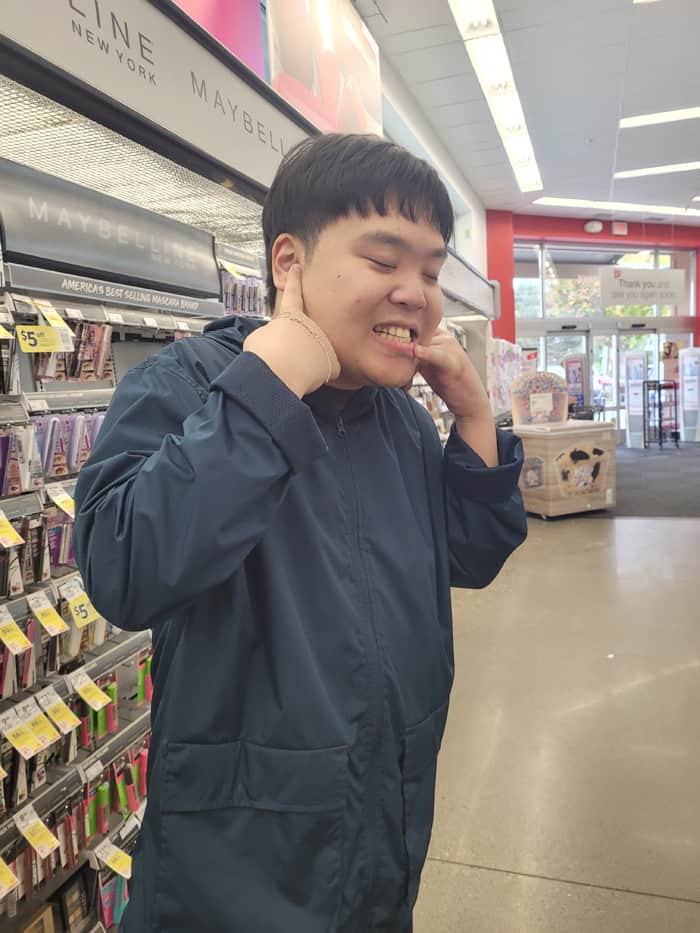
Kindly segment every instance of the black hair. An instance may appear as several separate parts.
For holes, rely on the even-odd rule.
[[[447,246],[453,234],[454,212],[445,185],[432,167],[403,148],[378,136],[353,134],[328,134],[310,138],[299,143],[286,155],[278,169],[265,201],[262,220],[267,264],[268,305],[273,309],[276,297],[272,265],[272,246],[279,235],[286,233],[299,237],[311,251],[324,228],[337,219],[355,213],[365,217],[374,211],[383,216],[396,207],[404,217],[414,222],[422,218],[439,230]]]

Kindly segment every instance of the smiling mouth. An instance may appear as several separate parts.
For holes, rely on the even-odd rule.
[[[379,325],[373,329],[375,334],[383,338],[394,342],[398,342],[407,345],[412,344],[417,338],[417,332],[413,329],[404,327],[392,326],[383,326]]]

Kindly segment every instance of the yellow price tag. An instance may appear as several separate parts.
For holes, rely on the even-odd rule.
[[[67,734],[80,725],[80,720],[63,701],[59,700],[59,702],[49,707],[46,711],[59,728],[63,734]]]
[[[27,724],[31,731],[42,744],[44,748],[48,748],[61,738],[60,734],[45,714],[39,711],[36,715],[29,720]]]
[[[40,819],[33,807],[29,807],[15,816],[15,821],[21,833],[30,845],[42,859],[46,858],[60,846],[58,840]]]
[[[64,735],[68,734],[80,725],[79,719],[59,696],[53,687],[47,687],[39,693],[35,697],[39,705],[55,724]]]
[[[32,326],[20,325],[16,331],[21,350],[26,353],[49,353],[58,352],[63,349],[64,340],[59,329],[48,326]]]
[[[43,317],[50,326],[56,328],[62,328],[70,331],[70,329],[66,323],[56,310],[51,307],[40,306],[40,310]]]
[[[0,325],[0,340],[10,340],[14,339],[14,335],[10,332],[2,325]]]
[[[114,871],[129,881],[131,876],[132,864],[132,857],[123,851],[118,849],[108,857],[106,864]]]
[[[14,547],[23,545],[25,543],[23,539],[12,525],[2,510],[0,510],[0,545],[7,549]]]
[[[7,619],[5,615],[9,615],[9,611],[4,607],[5,612],[0,614],[0,639],[13,655],[19,655],[32,648],[32,644],[13,619]]]
[[[42,858],[48,857],[59,845],[58,840],[41,821],[38,821],[29,826],[23,834],[29,843]]]
[[[0,764],[0,780],[5,780],[3,779],[7,778],[8,774],[2,766]]]
[[[73,688],[79,695],[93,710],[98,711],[109,704],[111,701],[110,697],[99,688],[86,673],[83,669],[70,675]]]
[[[33,614],[48,634],[53,637],[57,636],[69,631],[69,627],[56,610],[50,603],[45,592],[39,592],[27,595],[27,601]]]
[[[62,596],[67,602],[74,621],[77,626],[80,630],[101,617],[90,601],[84,590],[83,585],[79,579],[73,579],[59,588]]]
[[[95,848],[94,853],[100,861],[101,861],[115,872],[128,880],[131,878],[132,864],[132,860],[131,856],[118,847],[107,838]]]
[[[77,627],[81,629],[100,618],[99,614],[90,601],[86,594],[83,593],[70,600],[68,604],[73,618]]]
[[[42,744],[26,725],[21,724],[8,729],[5,733],[6,738],[10,743],[20,754],[24,758],[28,760],[42,750]]]
[[[35,613],[37,619],[49,635],[53,637],[64,633],[68,631],[69,627],[57,612],[53,606],[49,606],[41,609]]]
[[[70,496],[61,485],[46,486],[46,491],[53,502],[72,519],[75,519],[75,503],[73,497]]]
[[[0,901],[19,885],[18,879],[4,860],[0,857]]]

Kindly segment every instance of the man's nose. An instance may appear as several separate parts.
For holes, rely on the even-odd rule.
[[[402,281],[397,283],[390,296],[393,303],[403,306],[412,310],[422,310],[426,305],[426,301],[424,284],[421,277],[405,277]]]

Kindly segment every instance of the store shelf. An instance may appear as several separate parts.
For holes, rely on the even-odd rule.
[[[44,507],[41,497],[38,493],[27,493],[16,496],[5,498],[0,501],[0,508],[9,520],[15,520],[29,516],[42,513]]]
[[[91,766],[99,761],[107,768],[116,761],[133,745],[150,732],[150,707],[140,712],[135,718],[98,749],[87,756],[79,759],[59,771],[54,781],[37,794],[29,799],[26,803],[33,805],[39,817],[44,820],[65,801],[82,789],[85,784],[82,776]],[[0,853],[4,852],[17,841],[20,835],[11,815],[0,824]]]
[[[67,388],[67,383],[55,383],[61,385],[61,389],[44,392],[25,393],[24,400],[28,411],[33,414],[85,411],[97,409],[106,409],[110,404],[114,391],[112,387],[96,387],[92,389],[79,388],[73,389]]]
[[[0,425],[5,426],[28,424],[29,419],[28,414],[20,399],[7,399],[7,397],[2,401],[0,401]]]
[[[98,680],[115,669],[132,660],[151,646],[151,640],[150,631],[124,635],[116,643],[111,640],[103,645],[99,652],[92,653],[92,657],[86,653],[87,660],[84,666],[86,673],[94,680]],[[69,687],[67,682],[64,678],[53,685],[61,698],[65,699],[74,693]]]
[[[70,881],[72,877],[85,867],[88,859],[86,854],[81,854],[72,868],[59,869],[55,876],[38,889],[30,902],[22,901],[18,908],[16,916],[13,918],[1,917],[3,933],[24,933],[28,923],[62,887]]]

